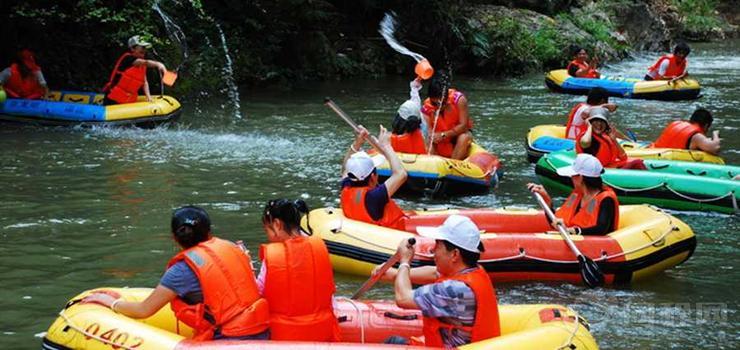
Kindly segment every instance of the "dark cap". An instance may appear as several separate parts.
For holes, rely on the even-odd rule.
[[[184,226],[192,227],[194,233],[201,235],[209,233],[211,228],[211,221],[206,211],[200,207],[192,206],[184,206],[174,211],[171,220],[171,227],[173,234]]]

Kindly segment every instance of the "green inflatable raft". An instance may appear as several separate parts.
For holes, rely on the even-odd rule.
[[[740,173],[740,167],[715,164],[645,159],[649,171],[639,170],[606,169],[603,177],[604,183],[613,188],[617,194],[621,204],[652,204],[660,207],[677,210],[710,211],[732,214],[740,213],[738,206],[740,195],[740,182],[732,179]],[[572,192],[572,183],[569,177],[558,176],[556,169],[573,164],[575,156],[574,151],[558,151],[543,156],[536,164],[535,172],[544,186],[550,191],[566,194]]]

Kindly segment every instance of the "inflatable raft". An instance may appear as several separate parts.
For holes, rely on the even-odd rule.
[[[565,138],[565,126],[557,125],[539,125],[529,129],[526,140],[527,157],[530,162],[536,163],[542,155],[553,152],[563,150],[573,150],[575,147],[575,140]],[[720,157],[702,151],[681,149],[657,148],[651,148],[649,142],[636,142],[624,140],[619,140],[620,145],[624,148],[628,156],[635,158],[669,160],[695,162],[702,162],[718,164],[724,164],[724,160]]]
[[[158,313],[147,319],[135,320],[113,312],[107,308],[93,304],[79,304],[80,300],[92,291],[87,291],[75,297],[68,303],[48,330],[43,340],[42,350],[66,350],[70,349],[99,350],[122,349],[150,350],[235,349],[289,349],[293,350],[348,349],[423,349],[423,347],[383,344],[384,340],[393,335],[408,337],[422,335],[421,313],[417,310],[402,310],[390,302],[374,301],[354,301],[342,298],[337,301],[335,310],[341,329],[341,343],[330,343],[258,340],[242,341],[218,341],[196,342],[188,339],[192,334],[192,330],[177,321],[169,306],[163,307]],[[464,346],[460,349],[509,349],[548,350],[567,349],[593,350],[599,348],[590,333],[588,323],[571,309],[557,305],[499,305],[502,336]],[[152,289],[114,289],[128,301],[143,300]]]
[[[635,78],[609,77],[603,76],[598,79],[571,77],[565,69],[561,69],[548,72],[545,78],[546,85],[551,91],[579,95],[586,95],[591,88],[598,87],[606,89],[611,96],[626,98],[660,100],[670,101],[695,99],[699,97],[701,88],[697,80],[689,78],[680,79],[671,85],[667,80],[647,81]]]
[[[181,114],[181,105],[176,99],[170,96],[152,96],[152,102],[147,102],[144,96],[140,96],[138,102],[127,104],[105,106],[101,105],[105,95],[93,93],[62,91],[52,91],[46,100],[8,99],[0,105],[0,121],[42,125],[62,126],[131,125],[142,127],[152,127],[164,123],[174,121]]]
[[[395,251],[400,241],[408,237],[417,237],[416,254],[412,266],[432,265],[434,240],[416,235],[416,226],[440,226],[449,215],[458,214],[470,217],[484,233],[480,236],[486,249],[479,261],[495,283],[510,281],[563,281],[582,284],[578,262],[560,235],[551,228],[541,210],[479,209],[424,211],[408,212],[409,217],[403,232],[345,218],[340,209],[316,209],[310,213],[310,223],[314,232],[323,238],[328,248],[335,271],[352,275],[369,276],[375,266],[387,260]],[[630,282],[643,279],[679,264],[688,259],[696,247],[696,240],[692,230],[684,223],[676,218],[655,208],[643,205],[639,206],[621,206],[619,230],[604,236],[573,236],[575,243],[582,253],[596,261],[605,275],[606,282],[614,284]]]
[[[731,214],[740,212],[737,205],[740,198],[740,182],[731,179],[740,173],[740,167],[727,165],[657,160],[644,160],[648,170],[627,170],[607,168],[602,176],[604,183],[612,187],[617,194],[621,204],[634,204],[647,203],[670,209],[702,211],[713,211]],[[544,155],[536,164],[535,171],[544,186],[549,190],[565,194],[570,193],[572,186],[570,178],[558,176],[556,172],[558,168],[572,164],[576,155],[571,151],[560,151]]]
[[[487,192],[491,187],[495,187],[503,174],[502,165],[498,157],[474,143],[470,148],[470,155],[465,160],[457,160],[434,155],[397,153],[408,173],[408,178],[402,189],[407,192],[417,193],[430,192],[434,195],[470,194]],[[391,175],[390,164],[386,161],[376,169],[382,182]]]

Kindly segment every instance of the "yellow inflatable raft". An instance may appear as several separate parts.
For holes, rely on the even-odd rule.
[[[403,188],[405,191],[417,193],[431,191],[433,195],[440,195],[465,194],[487,192],[491,187],[495,187],[503,173],[502,165],[498,157],[474,143],[470,147],[470,155],[465,160],[457,160],[434,155],[397,153],[408,174],[408,178]],[[377,168],[378,175],[382,181],[391,175],[390,164],[386,161]]]
[[[624,140],[619,140],[620,144],[625,150],[629,157],[647,159],[655,159],[679,161],[712,163],[715,164],[724,164],[723,158],[702,151],[682,149],[658,148],[651,148],[649,142],[636,142]],[[526,140],[526,145],[528,160],[534,163],[545,154],[561,150],[572,149],[576,146],[574,140],[565,138],[565,126],[559,125],[539,125],[529,129]]]
[[[691,78],[685,78],[672,83],[666,80],[645,81],[641,79],[633,78],[613,77],[604,75],[600,78],[595,79],[587,78],[577,78],[569,75],[566,69],[561,69],[548,72],[545,78],[546,85],[551,91],[579,95],[587,95],[590,89],[596,87],[604,88],[611,96],[636,99],[646,99],[671,101],[695,99],[699,97],[701,89],[699,82]]]
[[[81,299],[93,291],[87,291],[75,297],[68,303],[48,330],[43,340],[43,350],[105,350],[130,349],[143,350],[250,349],[331,350],[376,348],[381,349],[424,349],[400,345],[382,344],[384,340],[393,335],[409,337],[422,335],[421,313],[417,310],[406,310],[398,308],[392,302],[374,301],[354,301],[344,298],[338,298],[335,312],[340,323],[342,343],[329,343],[255,340],[243,341],[218,341],[196,342],[188,339],[193,331],[177,320],[168,305],[164,307],[154,315],[146,319],[137,320],[126,317],[99,305],[78,303]],[[589,332],[589,324],[571,309],[557,305],[499,305],[502,336],[461,347],[461,349],[489,349],[554,350],[565,349],[596,350],[598,346]],[[134,289],[112,289],[129,301],[140,301],[147,297],[151,289],[138,288]]]
[[[542,211],[533,210],[491,209],[459,209],[407,212],[408,216],[404,231],[395,230],[345,218],[340,209],[326,208],[311,211],[309,220],[314,233],[323,238],[329,251],[333,267],[337,272],[368,277],[375,266],[387,260],[395,251],[400,241],[405,238],[416,237],[416,256],[412,262],[413,266],[432,265],[434,241],[416,234],[417,226],[440,226],[449,215],[458,214],[470,217],[484,233],[480,238],[485,248],[479,262],[495,283],[507,281],[540,281],[549,280],[581,283],[579,263],[559,233],[553,232]],[[605,236],[573,236],[574,242],[582,253],[597,262],[604,274],[607,284],[623,284],[649,277],[681,263],[690,257],[696,246],[696,239],[690,227],[675,217],[656,208],[645,205],[622,205],[620,209],[619,229]]]

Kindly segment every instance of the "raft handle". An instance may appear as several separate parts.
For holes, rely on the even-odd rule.
[[[686,172],[692,175],[698,176],[702,176],[706,175],[707,172],[704,170],[698,173],[694,173],[691,169],[687,169]]]
[[[384,317],[390,318],[393,319],[409,321],[416,320],[418,319],[418,315],[414,314],[410,315],[401,315],[393,313],[389,311],[384,312]]]
[[[345,315],[337,317],[338,324],[339,323],[341,323],[349,321],[349,320],[348,316]]]
[[[669,164],[665,164],[659,165],[650,164],[650,168],[653,169],[662,169],[666,168],[670,166]]]

